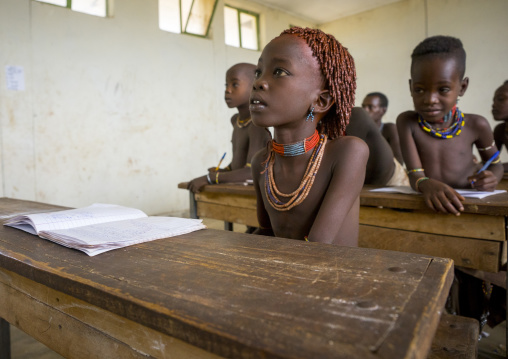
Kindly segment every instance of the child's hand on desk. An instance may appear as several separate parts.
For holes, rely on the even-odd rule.
[[[459,216],[460,212],[464,210],[463,206],[461,202],[464,201],[464,197],[456,192],[454,189],[442,182],[431,179],[420,182],[418,187],[421,192],[428,207],[437,212],[450,213]]]
[[[205,176],[199,177],[194,179],[188,183],[188,187],[186,188],[188,189],[194,193],[195,193],[199,192],[201,188],[207,184],[208,184],[208,180],[206,174]]]
[[[493,172],[486,170],[472,176],[468,177],[468,181],[471,183],[471,187],[480,191],[494,191],[498,183],[498,179]]]

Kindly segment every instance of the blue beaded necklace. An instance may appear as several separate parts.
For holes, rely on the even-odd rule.
[[[423,119],[421,115],[418,115],[418,122],[421,128],[430,135],[436,138],[445,139],[450,139],[456,136],[460,135],[465,122],[464,118],[464,114],[460,111],[456,105],[449,112],[443,119],[443,123],[447,121],[453,116],[453,121],[451,126],[447,128],[443,129],[435,129],[428,123]]]

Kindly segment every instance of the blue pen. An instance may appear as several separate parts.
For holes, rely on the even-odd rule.
[[[225,151],[222,157],[219,162],[218,166],[216,167],[215,171],[218,171],[222,162],[226,155],[226,153]]]
[[[487,161],[486,161],[482,168],[475,174],[478,174],[486,170],[494,160],[499,154],[499,151],[498,151]]]

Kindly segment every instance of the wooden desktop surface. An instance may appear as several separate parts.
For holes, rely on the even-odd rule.
[[[375,186],[365,186],[360,193],[360,225],[359,246],[364,247],[418,253],[441,257],[452,258],[457,266],[497,273],[507,265],[507,238],[506,234],[508,210],[508,193],[499,194],[480,199],[467,198],[463,203],[464,211],[460,216],[446,215],[434,212],[427,207],[421,195],[370,192]],[[247,186],[240,184],[206,185],[201,192],[196,194],[190,193],[191,216],[195,217],[219,219],[227,223],[226,228],[230,227],[229,223],[238,223],[253,226],[258,226],[256,210],[256,195],[252,185]],[[187,183],[182,183],[177,187],[187,189]]]
[[[237,358],[426,358],[453,276],[453,262],[447,259],[397,252],[343,247],[206,229],[185,235],[140,244],[90,257],[81,252],[66,248],[16,229],[2,226],[0,230],[0,316],[66,356],[119,355],[115,350],[123,350],[132,357],[151,355],[157,357],[168,356],[176,342],[183,343],[183,350],[195,348],[194,358],[204,357],[204,353]],[[3,198],[0,202],[0,215],[4,218],[19,212],[62,208]],[[103,345],[104,340],[112,340],[115,345]],[[91,340],[102,333],[101,340]]]

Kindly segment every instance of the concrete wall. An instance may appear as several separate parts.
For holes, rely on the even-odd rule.
[[[459,106],[464,112],[476,113],[485,117],[495,126],[490,110],[494,92],[508,77],[508,19],[508,0],[406,0],[342,19],[320,26],[324,31],[334,34],[351,52],[355,59],[357,69],[358,85],[356,104],[360,105],[365,95],[372,91],[380,91],[385,93],[390,100],[389,108],[384,120],[393,123],[400,112],[413,108],[408,82],[410,75],[410,55],[415,46],[427,36],[440,35],[449,35],[461,38],[467,53],[466,75],[471,81],[466,93],[460,100]],[[508,154],[503,150],[503,161],[508,160]]]
[[[225,73],[228,67],[238,62],[257,62],[260,52],[229,47],[224,44],[223,11],[224,1],[220,0],[212,24],[210,38],[173,34],[158,29],[158,0],[115,0],[113,17],[104,19],[29,0],[0,0],[0,196],[39,201],[75,207],[84,206],[94,202],[113,203],[135,207],[150,213],[178,213],[188,208],[188,193],[177,189],[177,184],[205,173],[205,169],[216,164],[224,151],[228,152],[225,164],[231,159],[231,126],[229,120],[234,111],[227,108],[223,100]],[[308,22],[247,1],[233,0],[227,4],[261,14],[262,45],[291,24],[311,26]],[[6,88],[5,69],[7,65],[23,66],[25,73],[26,91],[13,91]]]

